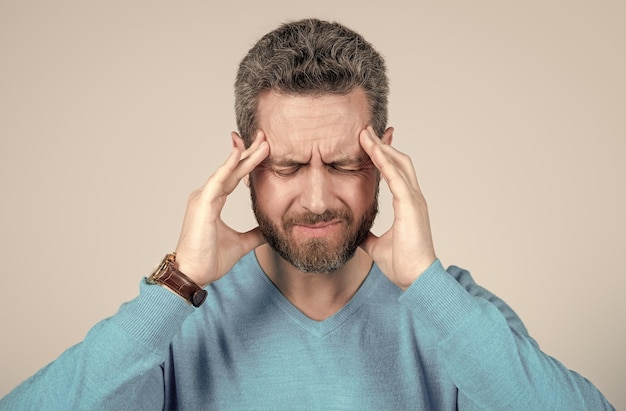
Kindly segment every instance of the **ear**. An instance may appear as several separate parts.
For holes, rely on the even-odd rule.
[[[386,144],[390,146],[393,140],[393,134],[394,130],[393,127],[388,127],[383,134],[381,138],[381,141]]]
[[[245,151],[245,144],[242,137],[236,132],[234,131],[232,132],[231,133],[231,137],[233,142],[233,146],[239,148],[242,152]]]

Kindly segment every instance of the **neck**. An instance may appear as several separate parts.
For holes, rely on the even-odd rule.
[[[321,321],[331,316],[344,307],[357,291],[371,269],[372,261],[368,254],[358,248],[355,254],[348,262],[338,269],[330,273],[305,273],[300,271],[281,257],[269,246],[269,245],[265,244],[254,250],[261,267],[269,278],[287,299],[302,312],[313,320]]]

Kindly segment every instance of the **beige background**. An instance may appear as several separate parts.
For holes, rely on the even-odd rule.
[[[293,1],[233,3],[201,1],[0,1],[0,155],[2,284],[0,294],[1,347],[0,354],[0,396],[82,338],[90,327],[137,293],[139,281],[176,242],[188,193],[205,180],[230,151],[229,132],[234,128],[232,85],[237,62],[258,37],[284,20],[313,16],[341,21],[365,35],[387,58],[391,83],[390,123],[396,127],[395,145],[412,156],[430,207],[436,247],[443,262],[470,268],[477,281],[502,297],[516,309],[544,350],[594,382],[618,408],[626,408],[623,390],[626,375],[624,322],[626,202],[626,115],[625,7],[621,1],[437,1],[384,1],[365,6],[362,1],[317,1],[307,6]],[[223,217],[238,229],[254,225],[246,191],[240,187],[228,204]],[[386,228],[392,219],[388,195],[385,190],[377,232]]]

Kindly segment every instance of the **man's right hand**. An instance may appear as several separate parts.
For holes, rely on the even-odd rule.
[[[234,144],[233,151],[223,165],[219,167],[202,187],[192,192],[189,198],[180,237],[176,250],[176,258],[178,269],[202,287],[222,277],[247,253],[265,242],[265,240],[258,227],[244,233],[237,232],[224,223],[221,218],[221,213],[228,195],[232,193],[242,178],[246,176],[269,155],[269,147],[262,132],[258,133],[256,139],[250,147],[244,150],[243,142],[240,136],[233,132],[232,136]]]

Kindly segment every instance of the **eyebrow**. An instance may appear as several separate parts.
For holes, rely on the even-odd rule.
[[[266,166],[277,167],[282,167],[299,166],[307,164],[307,162],[296,161],[295,159],[288,157],[274,158],[268,157],[261,163],[265,163]]]
[[[298,161],[293,158],[289,157],[283,157],[275,158],[267,157],[263,162],[266,166],[275,167],[283,167],[302,166],[308,164],[309,161]],[[354,166],[361,165],[367,163],[370,159],[366,156],[361,155],[357,157],[349,156],[342,156],[333,161],[327,162],[323,163],[327,165],[344,166]]]

